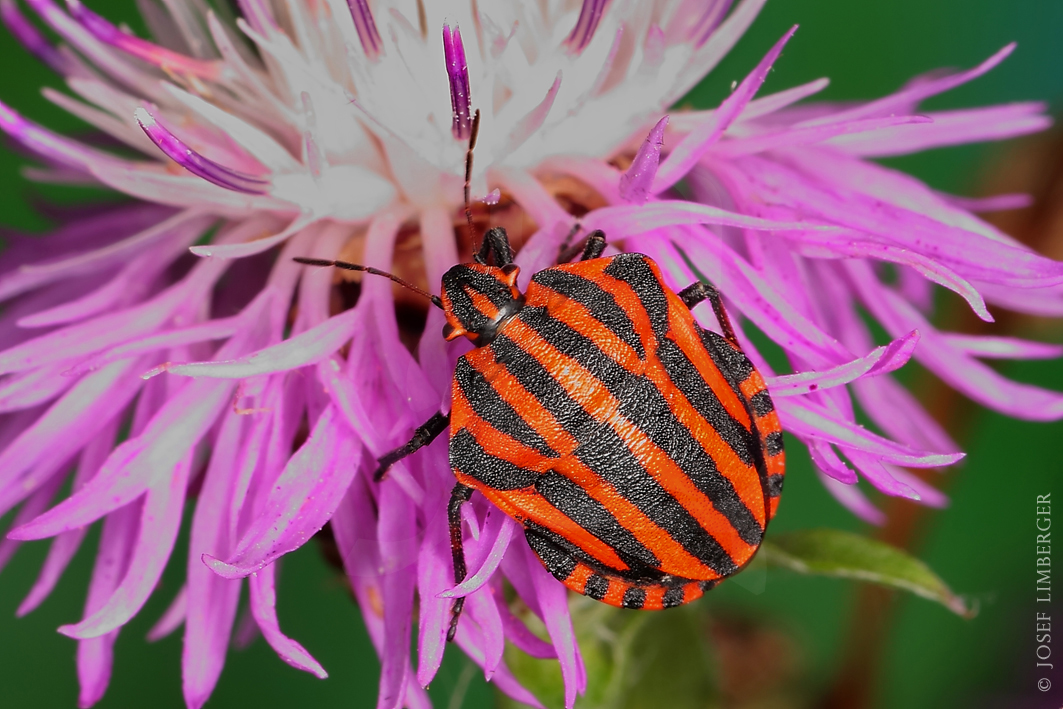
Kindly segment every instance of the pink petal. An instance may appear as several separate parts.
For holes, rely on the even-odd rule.
[[[565,709],[572,709],[578,693],[582,693],[586,684],[586,677],[567,606],[567,592],[564,586],[551,576],[542,565],[524,540],[517,540],[509,547],[512,555],[516,550],[528,570],[534,590],[542,610],[542,618],[558,655],[565,687]]]
[[[320,417],[308,439],[294,455],[270,491],[264,507],[240,541],[234,553],[223,561],[208,553],[203,554],[204,562],[216,573],[225,578],[240,578],[257,571],[280,556],[301,546],[330,519],[354,476],[356,463],[360,453],[358,445],[338,420],[335,408],[330,405]]]
[[[59,632],[78,639],[84,639],[101,636],[122,626],[138,612],[149,597],[160,577],[174,545],[179,528],[185,499],[185,488],[192,462],[192,455],[188,453],[171,472],[171,476],[156,483],[148,489],[144,501],[139,534],[129,564],[129,570],[107,602],[92,614],[77,624],[60,626]]]
[[[768,231],[822,229],[827,227],[801,222],[776,221],[749,216],[715,207],[679,200],[649,202],[644,205],[606,206],[590,212],[580,221],[587,230],[602,229],[613,241],[669,226],[707,224],[715,224]]]
[[[859,470],[865,479],[881,492],[888,495],[903,497],[917,501],[921,498],[914,489],[893,477],[878,457],[851,448],[839,447],[842,452]]]
[[[1043,104],[1033,102],[953,111],[928,113],[928,125],[913,129],[884,127],[873,132],[840,136],[830,140],[829,144],[840,148],[850,155],[875,158],[898,156],[940,147],[1007,139],[1046,129],[1052,125],[1052,119],[1040,114],[1045,108]]]
[[[198,246],[194,246],[189,250],[197,256],[208,257],[215,257],[221,259],[241,258],[261,253],[281,243],[313,223],[317,218],[310,215],[302,214],[292,220],[286,228],[274,235],[247,242],[230,244],[209,244]]]
[[[415,585],[418,539],[415,507],[395,483],[384,482],[380,489],[378,531],[380,547],[382,579],[382,599],[384,607],[384,641],[381,650],[381,671],[377,709],[398,709],[402,706],[410,670],[410,637]]]
[[[839,457],[830,444],[820,440],[809,439],[804,441],[808,448],[811,459],[818,471],[843,484],[852,485],[859,481],[856,473]]]
[[[446,516],[439,514],[428,520],[418,559],[419,627],[418,636],[418,660],[417,681],[422,686],[429,686],[442,662],[451,615],[452,602],[447,599],[440,598],[441,593],[452,585],[454,577]],[[440,489],[426,499],[426,506],[431,505],[438,510],[446,510],[447,498],[446,492]]]
[[[53,541],[36,582],[20,605],[16,613],[16,617],[22,617],[35,609],[48,597],[72,558],[76,553],[88,529],[83,527],[59,534]],[[83,448],[70,490],[75,493],[82,488],[86,481],[95,476],[113,447],[118,428],[118,419],[113,419]]]
[[[1014,51],[1016,44],[1012,43],[1007,45],[976,67],[963,72],[925,81],[914,82],[906,88],[891,95],[862,105],[834,115],[827,119],[809,121],[802,125],[812,125],[822,122],[844,120],[854,120],[870,116],[888,115],[892,113],[905,112],[923,100],[966,83],[986,73],[998,65]]]
[[[489,550],[480,567],[460,584],[439,594],[439,598],[454,598],[466,596],[478,590],[488,582],[501,563],[503,557],[513,537],[516,524],[507,514],[493,515],[499,519],[499,523],[488,528],[479,544]]]
[[[187,585],[182,585],[176,596],[167,609],[146,635],[146,641],[151,642],[156,642],[168,636],[185,623],[188,609],[188,600]]]
[[[102,315],[81,323],[67,326],[8,349],[0,354],[0,372],[18,371],[89,355],[111,346],[152,332],[165,322],[180,308],[203,297],[226,267],[224,261],[206,260],[196,265],[186,278],[143,304],[117,312]]]
[[[865,376],[876,376],[896,370],[907,362],[919,341],[919,332],[914,330],[903,337],[893,341],[888,345],[877,348],[864,357],[822,372],[806,372],[769,378],[767,383],[772,396],[790,396],[843,385]]]
[[[115,363],[83,378],[0,453],[0,510],[7,510],[44,481],[40,475],[47,476],[64,464],[100,433],[102,429],[120,413],[141,387],[135,376],[136,361],[127,360]]]
[[[1035,420],[1055,420],[1063,417],[1063,395],[1037,387],[1008,380],[990,367],[956,349],[913,307],[890,289],[874,285],[878,281],[864,264],[847,264],[854,275],[854,282],[866,307],[890,334],[902,329],[918,328],[923,337],[923,344],[916,355],[917,360],[957,390],[977,401],[1016,418]]]
[[[275,565],[271,563],[254,573],[249,577],[250,597],[250,604],[255,618],[264,637],[280,658],[293,667],[313,674],[320,679],[325,679],[328,675],[322,666],[297,642],[284,635],[280,629],[276,614]]]
[[[805,128],[795,128],[787,127],[777,132],[732,139],[710,146],[707,152],[714,157],[734,158],[787,147],[808,145],[828,141],[835,143],[843,136],[871,134],[878,135],[890,128],[902,135],[912,131],[912,125],[933,123],[932,119],[926,116],[890,116],[890,117],[822,124]]]
[[[524,623],[514,615],[502,593],[496,591],[494,596],[502,622],[506,638],[519,650],[533,657],[541,659],[557,659],[557,653],[553,646],[546,642],[530,631]]]
[[[691,170],[710,147],[719,140],[722,135],[747,106],[763,83],[773,64],[797,29],[796,24],[779,40],[757,66],[706,121],[693,130],[676,145],[659,169],[653,182],[652,191],[658,194],[678,182]]]
[[[0,385],[0,414],[33,407],[51,400],[73,385],[77,381],[73,377],[61,375],[66,365],[60,364],[39,368],[20,374],[7,376]]]
[[[465,611],[478,625],[482,635],[483,661],[482,665],[485,678],[489,682],[501,663],[505,644],[505,636],[501,617],[494,598],[495,588],[488,586],[473,592],[467,597]]]
[[[664,116],[657,122],[640,147],[627,171],[621,176],[618,189],[620,198],[626,202],[640,205],[645,203],[658,168],[661,150],[664,144],[664,132],[668,122],[668,116]]]
[[[16,527],[29,521],[45,510],[60,487],[65,480],[65,476],[60,474],[53,475],[28,497],[12,521],[12,527]],[[21,541],[5,538],[0,540],[0,571],[4,568],[21,545]]]
[[[950,346],[976,357],[991,359],[1053,359],[1063,356],[1063,345],[1033,341],[1009,337],[964,335],[957,333],[949,333],[941,332],[941,336]]]
[[[115,448],[98,474],[79,491],[33,521],[12,531],[9,536],[19,539],[40,539],[83,526],[136,499],[147,491],[165,482],[182,459],[208,430],[231,396],[232,387],[210,382],[195,381],[188,384],[155,415],[144,432]],[[154,498],[164,497],[160,488]]]
[[[210,361],[168,365],[157,368],[144,376],[153,376],[165,372],[176,375],[194,377],[229,379],[243,379],[265,374],[287,371],[318,362],[335,352],[351,337],[357,318],[357,309],[352,309],[333,317],[321,324],[285,340],[238,359],[226,360],[219,359]]]
[[[562,72],[559,70],[551,86],[540,103],[514,124],[513,128],[496,154],[496,158],[499,162],[518,150],[543,124],[551,110],[562,81]]]
[[[844,484],[828,476],[818,469],[816,471],[821,482],[831,495],[836,499],[847,509],[859,518],[871,524],[878,525],[884,524],[886,520],[886,515],[872,504],[857,486],[850,484]]]
[[[142,504],[138,502],[117,511],[105,520],[85,606],[85,616],[91,616],[108,601],[128,567],[128,561],[137,533]],[[79,641],[77,655],[77,668],[80,685],[79,707],[89,707],[102,697],[109,682],[113,658],[113,645],[119,630],[115,630],[102,636]]]
[[[501,691],[521,704],[542,709],[543,705],[536,699],[534,695],[522,686],[509,670],[505,663],[501,663],[495,671],[492,677],[492,683]],[[473,637],[472,631],[466,627],[460,626],[455,639],[456,643],[468,657],[482,667],[485,663],[484,655],[479,645]]]
[[[202,554],[227,555],[231,550],[228,510],[224,503],[232,487],[246,417],[230,411],[222,423],[214,445],[192,522],[187,567],[188,609],[182,656],[183,693],[187,706],[197,709],[205,703],[214,689],[224,665],[242,583],[220,578],[202,564]]]
[[[813,403],[806,398],[781,398],[776,404],[784,429],[797,434],[831,443],[840,446],[862,451],[888,461],[911,467],[941,467],[951,465],[964,457],[964,453],[939,454],[927,453],[881,437],[852,422],[840,419],[823,407]]]

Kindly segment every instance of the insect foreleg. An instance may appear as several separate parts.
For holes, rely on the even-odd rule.
[[[449,426],[450,414],[436,413],[424,424],[416,430],[413,436],[406,444],[391,451],[378,459],[379,465],[373,476],[374,481],[380,482],[385,476],[389,468],[395,463],[429,444]]]
[[[448,507],[448,517],[454,572],[455,585],[460,584],[465,578],[467,572],[464,555],[460,513],[462,505],[470,499],[473,489],[458,482],[453,489]],[[464,597],[457,597],[452,608],[452,616],[447,635],[447,642],[453,641],[465,599]]]
[[[691,309],[701,302],[708,299],[725,338],[737,349],[741,349],[718,290],[711,284],[697,281],[677,293],[681,300]]]

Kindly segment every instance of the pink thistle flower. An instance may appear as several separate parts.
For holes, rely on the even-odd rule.
[[[783,348],[793,372],[774,374],[742,333],[746,350],[766,375],[785,429],[807,445],[825,486],[860,517],[876,522],[881,515],[853,484],[861,475],[880,491],[940,506],[942,495],[903,468],[949,466],[963,454],[890,373],[913,357],[977,403],[1022,418],[1063,418],[1063,395],[1006,380],[981,359],[1057,357],[1061,348],[1040,343],[937,331],[927,320],[935,284],[957,292],[983,320],[993,320],[987,305],[1042,315],[1063,315],[1063,264],[1039,256],[970,213],[1020,203],[1010,195],[979,203],[938,193],[909,177],[867,161],[943,145],[1009,138],[1046,127],[1042,105],[1030,103],[938,113],[917,113],[920,101],[976,78],[1007,57],[1009,46],[968,72],[918,79],[891,96],[862,105],[796,104],[825,87],[825,80],[756,98],[792,29],[716,110],[663,114],[727,53],[755,17],[763,0],[631,3],[585,0],[579,8],[500,2],[475,12],[466,4],[420,3],[417,18],[361,0],[287,3],[282,14],[267,0],[242,0],[234,27],[191,6],[171,17],[165,47],[128,35],[74,0],[65,11],[49,0],[26,2],[64,44],[52,47],[12,0],[0,0],[0,16],[20,42],[64,77],[77,98],[49,91],[48,98],[139,153],[131,159],[54,134],[0,103],[0,128],[40,160],[39,179],[106,185],[135,201],[63,224],[47,238],[48,257],[19,237],[0,256],[0,413],[0,513],[19,508],[0,553],[1,565],[23,540],[54,538],[40,577],[17,612],[27,614],[49,595],[93,522],[104,521],[83,620],[59,630],[78,641],[79,705],[93,705],[107,689],[115,637],[149,598],[172,551],[190,490],[197,489],[186,584],[150,636],[157,638],[184,625],[183,683],[188,707],[203,706],[221,673],[244,579],[257,628],[283,660],[323,678],[326,670],[278,625],[275,564],[329,522],[381,663],[380,707],[428,706],[425,690],[441,664],[452,598],[467,598],[456,642],[504,693],[537,707],[502,661],[505,643],[561,664],[569,708],[587,683],[562,587],[542,567],[511,519],[476,496],[464,512],[469,578],[454,588],[445,511],[453,479],[441,444],[396,464],[385,483],[371,481],[376,460],[447,403],[452,368],[462,349],[441,340],[442,314],[431,310],[415,347],[405,344],[390,283],[366,277],[348,308],[330,270],[303,267],[291,257],[350,258],[437,289],[442,275],[468,248],[459,241],[464,161],[474,107],[482,113],[472,184],[478,215],[512,223],[523,278],[552,264],[573,226],[606,231],[612,248],[650,254],[677,288],[705,273],[723,291],[733,310]],[[551,642],[533,635],[503,600],[503,579],[544,623]],[[895,340],[877,348],[856,308],[868,312]],[[868,431],[854,421],[854,398],[882,433]],[[75,470],[70,497],[48,508],[71,468]],[[408,652],[416,605],[418,652]]]

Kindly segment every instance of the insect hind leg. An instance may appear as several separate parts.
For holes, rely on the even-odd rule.
[[[455,586],[464,581],[467,573],[464,552],[460,513],[462,505],[470,499],[473,489],[458,482],[453,489],[448,507],[448,520],[454,571]],[[455,637],[460,617],[463,609],[465,598],[460,596],[453,602],[451,620],[447,634],[447,641],[451,642]]]
[[[390,451],[378,459],[378,466],[373,476],[374,481],[378,482],[384,479],[389,468],[397,462],[407,457],[423,447],[430,444],[441,433],[448,427],[450,418],[449,414],[436,413],[424,424],[416,430],[413,436],[406,444]]]
[[[658,610],[674,607],[691,602],[716,585],[719,580],[693,580],[669,576],[648,568],[642,572],[625,572],[610,568],[587,558],[555,535],[535,527],[525,527],[525,535],[530,545],[549,572],[571,590],[612,606],[629,609]]]

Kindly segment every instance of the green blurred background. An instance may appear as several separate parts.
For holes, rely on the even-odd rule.
[[[980,601],[981,615],[968,622],[923,599],[869,594],[855,583],[769,571],[760,593],[755,581],[725,583],[690,610],[648,617],[645,647],[665,628],[675,627],[707,645],[706,658],[681,665],[694,677],[646,676],[647,691],[630,694],[631,706],[840,707],[1060,707],[1061,694],[1036,692],[1033,659],[1034,500],[1036,495],[1054,492],[1063,515],[1063,423],[1020,423],[944,396],[915,368],[905,375],[942,413],[970,455],[966,464],[941,479],[952,501],[950,508],[916,516],[904,538],[914,553],[928,562],[954,589]],[[775,91],[827,75],[833,82],[821,96],[830,100],[871,99],[893,90],[914,76],[941,67],[971,67],[1010,41],[1019,42],[1017,53],[989,75],[934,100],[928,108],[941,109],[1023,100],[1045,100],[1056,116],[1063,107],[1063,3],[1052,1],[895,0],[886,4],[845,0],[771,0],[747,36],[686,102],[701,107],[715,105],[792,23],[802,25],[767,81],[766,91]],[[340,579],[312,543],[285,559],[280,579],[279,612],[284,630],[305,645],[332,674],[323,682],[288,667],[260,640],[244,651],[233,651],[209,707],[375,707],[378,666],[356,609]],[[96,540],[92,532],[53,596],[34,615],[15,621],[14,610],[31,585],[46,551],[46,543],[25,544],[0,578],[0,705],[7,707],[74,707],[77,699],[73,641],[55,633],[56,626],[79,620]],[[118,638],[112,686],[98,707],[180,707],[180,632],[152,645],[142,639],[178,589],[184,574],[184,549],[179,547],[153,600]],[[1062,162],[1059,140],[1022,140],[1019,148],[997,145],[950,148],[890,162],[940,188],[957,194],[980,195],[991,189],[1017,189],[1001,175],[1050,169]],[[787,492],[773,530],[828,526],[876,534],[837,505],[815,479],[804,451],[790,440]],[[4,69],[0,98],[30,118],[61,131],[78,131],[85,126],[40,98],[39,87],[62,85],[4,34],[0,41]],[[437,707],[452,709],[494,706],[494,692],[457,652],[451,652],[430,691]],[[44,227],[27,203],[38,192],[18,176],[25,160],[6,150],[0,153],[1,224],[34,230]],[[1063,391],[1063,364],[1051,361],[1005,365],[1002,370],[1016,378]],[[142,31],[132,0],[92,0],[91,8]],[[1010,333],[1061,341],[1059,326],[1014,318],[1004,324]],[[661,682],[692,687],[685,700],[651,694]],[[1057,658],[1063,667],[1063,604],[1056,602]],[[949,301],[942,316],[949,323],[967,322]],[[1042,247],[1063,258],[1059,235]],[[901,502],[887,508],[903,518],[911,512]],[[1063,597],[1063,577],[1057,571],[1057,596]],[[1051,678],[1063,690],[1063,668]],[[731,679],[720,680],[722,668],[734,668]],[[65,200],[77,193],[59,190]],[[703,697],[690,694],[705,685]]]

